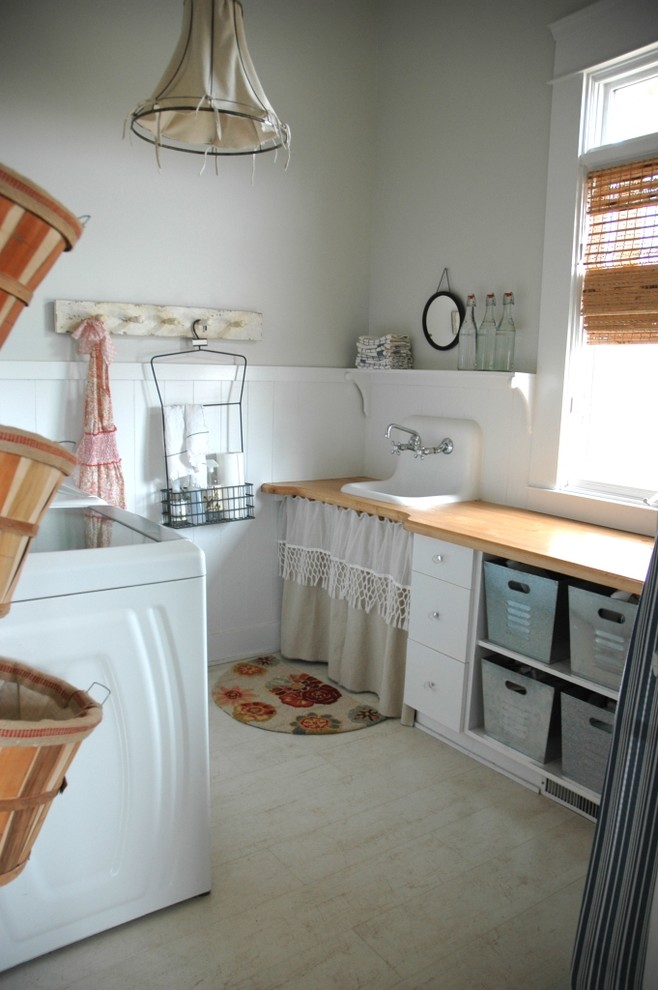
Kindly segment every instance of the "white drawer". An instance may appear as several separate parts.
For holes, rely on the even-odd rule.
[[[412,641],[408,641],[405,678],[404,699],[405,703],[428,717],[457,732],[462,731],[462,715],[464,704],[467,665]]]
[[[470,595],[470,590],[414,572],[412,583],[410,611],[409,634],[410,638],[461,661],[465,660],[468,634]]]
[[[466,588],[470,588],[472,584],[474,550],[430,537],[414,535],[412,564],[413,570],[421,572]]]

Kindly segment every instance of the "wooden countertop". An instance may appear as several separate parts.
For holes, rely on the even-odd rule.
[[[606,585],[637,594],[641,592],[646,575],[654,542],[651,537],[635,534],[517,508],[479,501],[454,503],[429,510],[416,510],[411,507],[374,501],[340,492],[341,486],[349,481],[364,480],[360,478],[335,479],[266,483],[261,486],[262,493],[283,496],[298,496],[364,512],[399,522],[409,531],[533,565],[553,569],[572,577]]]

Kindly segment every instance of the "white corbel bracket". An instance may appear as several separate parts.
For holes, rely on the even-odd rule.
[[[360,374],[355,371],[347,371],[345,374],[345,380],[355,385],[360,393],[362,401],[362,409],[363,413],[367,418],[370,414],[371,404],[371,377],[367,374]]]

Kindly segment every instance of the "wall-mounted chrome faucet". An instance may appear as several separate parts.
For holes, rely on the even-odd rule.
[[[392,449],[391,453],[399,455],[403,451],[408,450],[413,452],[415,458],[423,459],[426,456],[439,453],[448,454],[452,453],[454,446],[453,441],[449,438],[444,438],[437,446],[431,447],[424,446],[421,438],[417,431],[408,428],[398,424],[392,423],[388,426],[385,436],[392,443]],[[407,434],[411,439],[406,442],[396,441],[391,436],[391,430],[396,430]]]
[[[417,457],[422,447],[422,441],[420,435],[415,431],[406,427],[393,423],[388,426],[385,436],[392,442],[392,453],[399,454],[404,450],[411,450]],[[391,431],[395,430],[408,434],[411,439],[405,443],[393,440],[391,437]]]

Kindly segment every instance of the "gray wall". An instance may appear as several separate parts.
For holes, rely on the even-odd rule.
[[[476,293],[478,322],[483,317],[485,293],[495,291],[500,314],[504,290],[516,293],[517,367],[524,371],[536,371],[536,362],[551,93],[554,46],[549,23],[587,4],[560,0],[413,0],[403,6],[388,2],[377,6],[380,33],[377,150],[374,197],[370,307],[371,326],[379,331],[400,328],[416,337],[416,368],[456,368],[456,349],[437,353],[422,343],[419,327],[424,302],[437,287],[443,268],[448,267],[452,288],[464,299],[469,292]]]
[[[124,118],[156,86],[179,36],[182,0],[26,0],[3,5],[2,30],[0,161],[37,182],[76,214],[91,213],[90,223],[75,250],[59,260],[1,350],[0,360],[63,360],[73,355],[71,342],[53,335],[52,302],[55,298],[255,309],[264,313],[264,340],[246,345],[249,361],[261,365],[350,366],[357,334],[402,330],[413,335],[417,368],[452,368],[457,354],[430,350],[422,336],[419,315],[447,265],[454,290],[464,295],[511,289],[516,292],[520,369],[535,370],[553,42],[547,24],[586,5],[579,0],[373,0],[245,0],[245,24],[250,50],[265,90],[280,116],[292,126],[292,160],[288,172],[268,155],[257,159],[253,184],[251,160],[222,160],[218,177],[210,164],[202,176],[198,157],[166,153],[159,173],[149,144],[121,138]],[[152,352],[151,342],[118,339],[117,361],[140,360]]]

